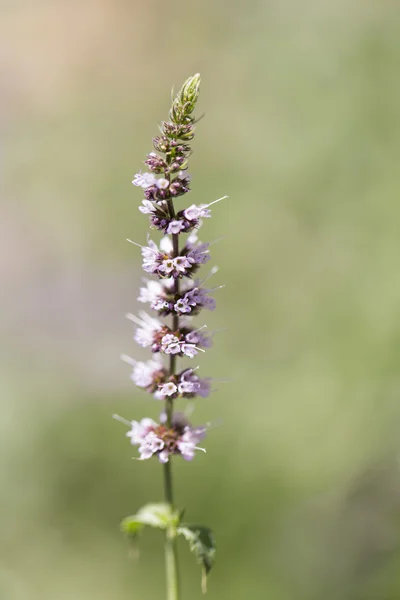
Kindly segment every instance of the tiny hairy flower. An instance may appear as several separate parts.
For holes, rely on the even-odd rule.
[[[133,181],[132,180],[133,185],[140,187],[144,189],[150,187],[156,183],[157,179],[153,174],[149,173],[144,173],[138,172],[140,173],[135,174]]]
[[[175,234],[179,233],[183,228],[184,230],[184,224],[182,221],[178,220],[171,220],[169,224],[166,231],[167,234]]]
[[[177,392],[178,388],[173,382],[169,382],[164,384],[160,385],[160,389],[159,391],[161,396],[171,396]]]
[[[156,205],[152,202],[149,200],[143,200],[142,202],[143,206],[139,206],[139,211],[143,213],[144,214],[155,214],[157,209]]]
[[[210,379],[205,378],[200,378],[194,373],[192,369],[190,369],[181,373],[178,385],[178,392],[183,395],[190,397],[197,395],[204,398],[210,394]]]
[[[130,439],[132,445],[137,445],[140,456],[140,460],[145,460],[150,458],[154,455],[158,457],[159,461],[162,463],[168,462],[171,455],[179,455],[186,460],[190,461],[194,458],[195,450],[199,450],[206,451],[202,448],[198,448],[198,443],[206,436],[206,427],[200,427],[193,428],[189,423],[176,421],[170,428],[164,423],[158,424],[150,418],[144,418],[140,422],[134,421],[131,422],[131,429],[126,434]]]
[[[161,178],[156,181],[157,188],[165,190],[169,187],[169,182],[168,180],[164,178]]]
[[[166,250],[167,245],[164,241],[164,248],[162,248],[164,239],[161,241],[160,248],[150,239],[148,241],[148,246],[143,246],[141,251],[143,259],[143,269],[150,274],[158,274],[159,278],[167,276],[175,278],[180,278],[184,276],[190,277],[197,271],[201,264],[205,263],[210,259],[209,252],[209,243],[200,243],[193,237],[192,239],[188,238],[186,245],[182,250],[182,254],[174,257],[173,251],[170,247]]]
[[[190,221],[197,220],[201,218],[207,218],[211,217],[211,211],[207,207],[207,205],[203,205],[197,206],[194,204],[189,207],[183,211],[185,218]]]
[[[145,362],[138,362],[133,369],[131,377],[132,381],[139,387],[146,388],[153,385],[156,374],[157,375],[161,372],[163,372],[163,366],[159,361],[153,360]]]

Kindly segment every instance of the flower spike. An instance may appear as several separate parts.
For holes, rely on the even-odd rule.
[[[156,400],[165,403],[159,422],[148,417],[129,421],[117,415],[113,417],[128,426],[127,436],[137,449],[141,461],[156,457],[163,466],[165,487],[165,504],[152,504],[141,509],[135,516],[126,518],[122,525],[124,532],[135,534],[145,525],[166,529],[167,576],[168,600],[177,600],[176,536],[183,535],[203,565],[203,571],[206,575],[211,568],[215,550],[212,532],[207,528],[181,524],[181,514],[174,509],[172,494],[171,463],[175,455],[191,462],[197,451],[206,451],[199,444],[205,438],[207,426],[192,426],[183,412],[176,412],[175,405],[187,401],[188,412],[196,398],[206,399],[210,394],[212,378],[197,375],[198,366],[191,368],[178,368],[178,359],[182,357],[191,359],[211,346],[213,333],[204,333],[208,325],[193,326],[191,320],[204,309],[215,310],[216,302],[212,294],[223,286],[203,287],[207,280],[219,270],[214,266],[204,278],[193,278],[201,266],[210,260],[210,243],[199,242],[198,231],[203,226],[203,220],[211,218],[212,206],[227,198],[222,197],[207,203],[183,205],[182,197],[190,191],[191,179],[187,172],[189,160],[192,152],[190,143],[194,136],[197,122],[193,114],[199,97],[200,75],[196,74],[187,79],[172,101],[168,121],[161,121],[160,135],[153,139],[153,149],[144,160],[147,170],[135,173],[132,183],[144,196],[139,207],[141,213],[148,216],[151,228],[160,231],[164,236],[158,244],[147,235],[147,246],[127,240],[141,249],[142,267],[147,275],[137,298],[138,302],[146,304],[157,314],[153,317],[141,310],[138,316],[129,312],[126,316],[135,325],[134,338],[138,345],[151,351],[152,357],[145,361],[137,360],[123,353],[120,358],[131,367],[130,377],[134,384]],[[166,324],[163,318],[170,318]]]

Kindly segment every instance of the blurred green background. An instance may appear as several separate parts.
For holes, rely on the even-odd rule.
[[[190,520],[212,526],[218,541],[217,563],[210,581],[209,599],[334,600],[398,600],[400,596],[400,375],[399,193],[400,189],[400,8],[397,2],[369,0],[302,0],[179,2],[111,0],[2,0],[0,14],[1,247],[1,470],[0,597],[5,600],[163,599],[163,554],[161,534],[150,532],[142,540],[140,561],[133,562],[118,528],[119,520],[145,503],[162,499],[162,473],[157,461],[136,463],[123,426],[111,419],[113,412],[131,419],[157,415],[160,408],[129,382],[129,368],[118,360],[120,353],[146,357],[135,345],[124,313],[137,310],[136,298],[141,276],[139,251],[125,242],[127,237],[144,243],[148,220],[136,210],[143,196],[131,184],[169,107],[171,86],[200,70],[203,84],[198,114],[207,113],[198,126],[190,168],[193,190],[184,202],[206,203],[227,193],[230,199],[215,206],[201,233],[207,241],[226,236],[212,248],[212,261],[221,268],[214,282],[228,284],[217,296],[218,311],[200,316],[212,328],[227,328],[202,359],[200,375],[231,378],[209,399],[199,401],[193,421],[216,423],[207,440],[207,451],[190,464],[174,461],[177,500]],[[199,570],[183,542],[181,552],[184,600],[200,598]]]

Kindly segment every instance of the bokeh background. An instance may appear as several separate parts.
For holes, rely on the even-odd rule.
[[[158,462],[136,463],[123,426],[110,418],[116,412],[130,419],[157,415],[159,408],[129,382],[129,368],[118,360],[121,352],[145,358],[135,345],[124,313],[137,310],[136,296],[141,276],[139,251],[124,240],[146,241],[147,221],[137,210],[142,195],[131,184],[169,107],[171,86],[200,70],[203,82],[198,114],[207,114],[198,127],[190,169],[193,190],[185,202],[207,202],[229,193],[230,199],[215,206],[201,233],[208,240],[225,237],[212,247],[212,260],[221,267],[214,281],[228,285],[217,293],[218,311],[202,315],[211,328],[228,328],[216,337],[214,349],[201,358],[201,375],[229,378],[210,399],[199,401],[194,421],[215,423],[207,441],[207,455],[200,454],[192,464],[174,461],[178,505],[187,508],[187,519],[213,527],[219,550],[208,599],[339,600],[397,600],[400,596],[400,377],[399,193],[400,189],[400,11],[398,3],[384,0],[294,0],[177,2],[112,0],[3,0],[0,5],[1,252],[0,597],[9,600],[159,599],[163,597],[163,553],[161,536],[155,531],[143,536],[140,561],[134,562],[118,529],[119,520],[145,503],[162,499],[162,475]],[[200,599],[199,569],[182,541],[183,598]]]

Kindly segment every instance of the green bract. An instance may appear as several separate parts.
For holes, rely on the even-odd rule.
[[[165,529],[170,526],[176,527],[179,522],[179,514],[172,511],[170,505],[163,503],[155,503],[143,506],[135,515],[127,517],[121,522],[121,530],[128,535],[135,536],[139,533],[144,526],[149,526],[154,528]]]
[[[200,78],[200,74],[196,74],[186,80],[173,102],[170,113],[170,117],[173,122],[178,123],[190,122],[194,119],[189,116],[193,111],[199,96]]]
[[[189,543],[190,550],[195,554],[198,561],[202,566],[203,573],[202,578],[202,590],[204,594],[207,590],[207,577],[212,568],[216,549],[214,536],[212,530],[207,527],[199,525],[193,525],[183,524],[177,528],[178,534],[182,535]]]

